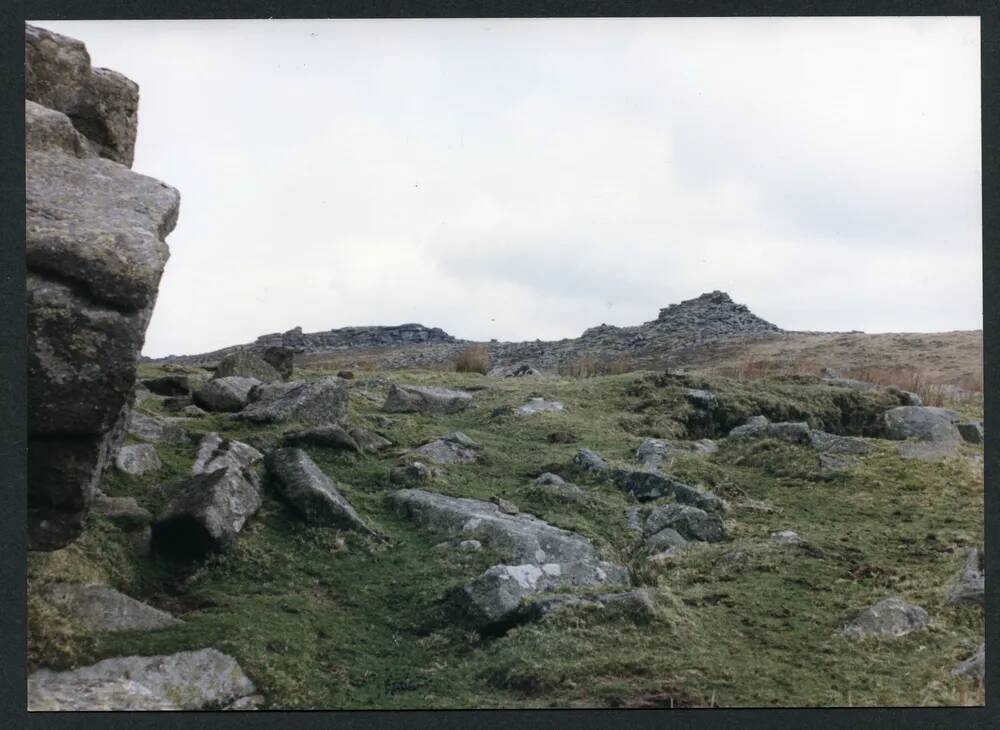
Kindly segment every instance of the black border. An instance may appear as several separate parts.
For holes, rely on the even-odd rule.
[[[5,113],[0,118],[0,200],[3,206],[0,225],[0,469],[0,668],[0,726],[15,728],[56,727],[224,727],[269,728],[283,723],[303,727],[373,728],[387,726],[414,728],[506,728],[514,726],[593,728],[622,727],[880,728],[884,727],[943,728],[1000,727],[1000,674],[994,655],[1000,655],[1000,645],[987,654],[986,708],[615,710],[370,711],[227,713],[26,713],[25,707],[26,383],[25,362],[23,113],[23,24],[26,19],[325,18],[776,16],[978,15],[981,19],[984,364],[986,432],[1000,430],[1000,419],[994,417],[1000,385],[1000,246],[997,241],[1000,218],[1000,152],[997,148],[1000,113],[996,92],[1000,83],[1000,2],[994,0],[548,0],[530,3],[523,0],[348,0],[342,3],[316,0],[86,0],[16,0],[0,7],[0,98]],[[985,451],[986,561],[991,566],[1000,565],[997,520],[1000,504],[993,475],[999,466],[996,440],[988,438]],[[1000,636],[1000,594],[987,581],[987,638]]]

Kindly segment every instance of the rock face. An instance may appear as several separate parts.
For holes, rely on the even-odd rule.
[[[26,227],[29,449],[28,464],[30,549],[55,549],[77,537],[101,473],[112,462],[123,437],[135,379],[135,368],[168,254],[164,240],[177,221],[180,194],[163,183],[130,171],[136,128],[137,86],[116,72],[91,68],[87,51],[81,42],[30,26],[26,26]]]
[[[340,349],[346,347],[391,347],[412,344],[453,343],[456,339],[439,328],[429,328],[419,324],[409,323],[395,326],[348,327],[313,333],[303,333],[301,328],[297,327],[284,333],[269,334],[258,337],[253,346],[260,348],[275,346],[287,347],[298,353],[322,352],[331,349]]]
[[[275,367],[253,352],[243,350],[228,355],[221,360],[213,374],[213,379],[225,378],[235,376],[245,378],[252,378],[262,382],[272,382],[283,380],[282,376]]]
[[[489,548],[508,554],[514,563],[493,566],[469,583],[456,594],[455,600],[463,615],[483,631],[501,627],[512,622],[524,600],[539,593],[565,588],[599,585],[604,583],[627,584],[627,571],[621,566],[600,560],[591,542],[580,535],[557,528],[527,513],[506,514],[495,504],[472,499],[456,498],[421,490],[407,489],[392,494],[392,502],[398,514],[428,529],[478,540]]]
[[[257,487],[246,479],[238,469],[228,468],[194,476],[178,487],[157,517],[152,529],[152,550],[178,560],[198,560],[214,552],[224,551],[230,547],[248,519],[260,508],[261,500]]]
[[[39,711],[178,710],[205,710],[220,709],[255,692],[255,688],[234,659],[212,648],[157,656],[132,656],[107,659],[90,666],[63,672],[42,669],[28,676],[28,710]]]
[[[649,538],[668,528],[678,533],[686,539],[708,542],[716,542],[724,540],[726,536],[721,517],[716,513],[709,513],[699,508],[681,504],[668,504],[655,507],[648,514],[642,527],[643,534]]]
[[[236,415],[238,419],[260,423],[283,422],[296,422],[307,426],[325,424],[342,421],[346,415],[348,403],[348,393],[343,380],[335,377],[325,377],[314,380],[271,384],[257,387],[251,394],[251,403],[241,412]]]
[[[121,447],[116,457],[116,467],[121,471],[133,475],[140,475],[162,468],[162,463],[155,448],[152,444],[135,444]]]
[[[281,496],[298,510],[309,522],[354,530],[384,540],[381,534],[367,525],[357,513],[348,500],[341,494],[332,480],[322,472],[303,450],[295,448],[283,448],[269,454],[266,458],[266,466],[275,478],[276,486]]]
[[[925,627],[928,621],[928,613],[922,608],[909,604],[898,598],[888,598],[865,610],[845,628],[841,631],[842,635],[851,637],[872,636],[898,637]]]
[[[465,409],[472,402],[472,395],[467,392],[436,387],[405,385],[394,385],[390,389],[383,407],[384,412],[417,413],[454,413]]]
[[[238,376],[231,376],[210,380],[195,391],[194,398],[195,403],[208,411],[225,412],[232,412],[239,411],[246,407],[250,400],[250,391],[262,382],[254,378]]]
[[[47,585],[43,592],[44,599],[72,621],[76,625],[93,632],[150,631],[180,624],[179,620],[167,613],[145,604],[104,585],[84,585],[73,583],[56,583]]]

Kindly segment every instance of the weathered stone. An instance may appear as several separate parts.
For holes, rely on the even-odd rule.
[[[544,374],[532,365],[528,363],[518,363],[510,366],[493,368],[488,372],[488,376],[504,378],[515,377],[539,376]]]
[[[984,594],[985,576],[983,556],[978,550],[974,549],[969,552],[962,571],[957,578],[949,596],[949,604],[972,603],[984,605]]]
[[[728,433],[729,438],[769,438],[783,440],[795,443],[810,443],[811,430],[808,424],[804,422],[792,422],[764,423],[756,422],[752,423],[748,422],[743,425],[734,428]]]
[[[84,585],[76,583],[53,583],[45,586],[41,593],[42,598],[76,626],[92,632],[149,631],[177,625],[182,623],[168,613],[152,607],[104,585]]]
[[[389,448],[393,445],[391,441],[376,433],[360,428],[352,428],[348,431],[350,435],[358,445],[363,452],[376,453]]]
[[[956,677],[961,677],[966,676],[982,682],[985,677],[985,643],[981,643],[975,654],[971,657],[961,662],[952,669],[951,676]]]
[[[537,477],[534,481],[535,486],[544,485],[565,485],[566,481],[558,475],[550,472],[545,472]]]
[[[144,379],[142,383],[149,391],[157,395],[170,396],[189,396],[192,392],[192,383],[187,375],[174,374],[154,378]]]
[[[560,594],[544,597],[526,604],[516,611],[510,623],[523,623],[540,620],[552,614],[563,610],[584,608],[599,610],[611,609],[622,613],[641,621],[647,621],[655,616],[655,603],[648,588],[640,588],[631,591],[599,594]]]
[[[689,388],[685,390],[685,398],[696,408],[703,411],[712,411],[718,406],[718,400],[714,394],[706,390]]]
[[[307,521],[318,524],[351,529],[376,538],[384,539],[382,535],[364,522],[347,499],[341,494],[332,480],[322,472],[303,450],[295,448],[283,448],[269,454],[266,458],[267,468],[275,478],[275,485],[282,497],[304,516]]]
[[[96,153],[130,167],[133,160],[137,126],[138,86],[122,75],[107,69],[91,68],[89,55],[82,42],[30,25],[25,26],[26,98],[66,115]]]
[[[559,413],[564,411],[565,407],[561,402],[555,401],[548,401],[540,397],[532,397],[527,402],[516,409],[517,413],[523,415],[531,415],[539,413]]]
[[[180,412],[183,417],[192,418],[200,418],[208,415],[206,411],[199,407],[192,404],[193,405],[188,405],[182,408]]]
[[[795,531],[787,530],[780,530],[771,534],[771,539],[779,545],[792,545],[804,543],[802,539]]]
[[[95,497],[92,507],[94,513],[102,516],[121,528],[125,530],[133,530],[140,529],[148,525],[152,520],[152,514],[140,506],[133,497],[108,497],[102,493]]]
[[[490,501],[497,506],[501,513],[511,515],[516,515],[519,511],[518,507],[512,502],[503,498],[498,496],[493,496]]]
[[[171,442],[178,442],[186,439],[187,435],[183,428],[175,424],[153,415],[133,409],[128,415],[127,426],[127,433],[136,438],[150,442],[166,441]]]
[[[213,552],[225,551],[230,547],[247,521],[261,506],[261,498],[257,488],[238,469],[228,468],[194,476],[177,487],[153,525],[152,550],[179,560],[193,560],[202,558]]]
[[[251,390],[261,382],[254,378],[235,376],[213,379],[203,384],[195,391],[193,396],[196,404],[209,411],[218,412],[235,412],[244,409],[249,403]]]
[[[314,380],[270,384],[256,388],[252,394],[252,401],[236,418],[258,423],[281,422],[296,422],[307,426],[341,422],[347,416],[348,394],[343,380],[335,377],[324,377]]]
[[[133,475],[139,475],[158,470],[162,467],[162,463],[154,446],[149,443],[123,446],[119,450],[115,462],[117,468],[122,472]]]
[[[85,47],[80,42],[27,25],[26,30],[26,97],[32,102],[25,105],[26,143],[26,227],[29,439],[28,450],[29,548],[50,549],[64,546],[78,534],[101,472],[112,462],[124,435],[125,418],[133,397],[136,364],[168,252],[164,239],[176,222],[179,199],[177,191],[118,164],[95,156],[95,152],[131,162],[130,142],[120,139],[125,147],[94,130],[134,135],[134,116],[123,128],[118,111],[124,98],[137,101],[134,84],[113,72],[91,69]],[[129,147],[126,160],[110,148]]]
[[[707,492],[654,472],[642,471],[623,471],[616,474],[615,483],[639,501],[648,501],[668,497],[685,504],[690,504],[706,511],[719,512],[724,511],[723,501],[711,492]]]
[[[428,484],[433,481],[435,477],[435,473],[434,469],[420,462],[414,462],[391,469],[390,480],[393,484],[409,485],[415,485]]]
[[[284,381],[290,380],[294,369],[294,349],[282,346],[271,346],[265,348],[261,355],[262,359],[276,370]]]
[[[292,432],[286,433],[283,439],[286,445],[305,443],[312,444],[345,451],[358,452],[362,450],[360,446],[350,433],[338,424],[326,424]]]
[[[673,548],[685,548],[688,544],[687,540],[677,531],[670,527],[660,530],[646,538],[646,544],[648,548],[654,551],[661,551]]]
[[[669,459],[680,454],[690,454],[709,455],[718,451],[718,446],[713,440],[705,439],[694,441],[679,441],[655,439],[649,438],[640,445],[636,452],[636,458],[644,466],[650,469],[658,469],[665,459]]]
[[[886,438],[899,440],[910,439],[940,443],[956,443],[961,441],[961,435],[955,424],[961,419],[954,412],[947,409],[923,406],[903,406],[887,410],[883,416]]]
[[[249,351],[241,350],[228,355],[219,362],[213,374],[213,379],[232,377],[251,378],[263,383],[282,381],[282,375],[270,364],[261,357]]]
[[[681,504],[658,505],[652,509],[646,518],[643,528],[644,534],[648,536],[656,533],[667,527],[672,528],[687,539],[709,542],[723,541],[726,537],[721,517],[716,513],[709,513],[699,508]]]
[[[234,659],[213,649],[204,649],[157,656],[132,656],[106,659],[93,665],[63,672],[42,669],[28,676],[28,710],[33,711],[55,711],[162,710],[166,709],[195,710],[218,709],[255,692],[255,688]]]
[[[928,614],[923,608],[910,604],[898,598],[887,598],[864,611],[839,633],[844,636],[852,637],[871,636],[898,637],[923,628],[928,622]]]
[[[869,444],[860,438],[836,435],[817,430],[811,430],[809,437],[811,446],[819,452],[835,454],[864,454],[869,452]]]
[[[982,421],[957,423],[956,425],[964,441],[974,444],[984,444],[984,430]]]
[[[391,388],[383,406],[385,412],[444,413],[453,413],[463,410],[469,406],[472,400],[472,395],[467,392],[436,387],[405,385],[398,385],[394,384]]]
[[[847,472],[854,468],[856,464],[856,457],[851,455],[843,454],[821,453],[818,456],[819,466],[824,470],[830,472]]]
[[[252,446],[238,441],[223,439],[215,432],[211,432],[204,435],[199,444],[195,460],[191,470],[192,474],[207,474],[223,468],[230,468],[242,471],[252,466],[263,458],[263,454]]]
[[[597,454],[589,449],[580,448],[572,460],[574,464],[585,471],[598,472],[610,469],[609,463]]]
[[[415,449],[412,453],[422,458],[437,464],[473,463],[479,460],[480,454],[478,446],[462,432],[451,432],[443,438],[423,445]]]

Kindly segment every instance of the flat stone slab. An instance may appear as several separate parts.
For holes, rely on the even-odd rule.
[[[256,692],[256,688],[234,659],[214,649],[204,649],[157,656],[131,656],[107,659],[93,665],[63,672],[41,669],[30,675],[27,681],[29,711],[185,710],[205,710],[220,709]]]
[[[809,437],[810,444],[817,452],[832,454],[867,454],[870,450],[868,443],[861,438],[836,435],[817,430],[811,430]]]
[[[346,528],[380,539],[384,539],[380,533],[367,525],[347,499],[340,493],[332,479],[322,472],[304,450],[289,447],[276,450],[266,457],[267,468],[275,478],[275,485],[281,496],[305,517],[310,523]]]
[[[839,633],[847,637],[877,636],[884,637],[896,637],[905,635],[925,627],[929,619],[927,612],[923,608],[908,603],[898,598],[888,598],[865,610]]]
[[[560,413],[565,410],[565,406],[561,402],[555,401],[548,401],[540,397],[535,397],[529,399],[526,403],[517,408],[516,412],[521,415],[532,415],[540,413]]]
[[[341,422],[346,416],[348,404],[348,393],[344,380],[331,376],[307,381],[293,381],[285,383],[270,383],[256,387],[251,393],[251,403],[234,417],[238,419],[257,423],[294,422],[309,426]]]
[[[286,445],[294,445],[304,443],[312,444],[345,451],[360,452],[361,447],[351,434],[339,424],[325,424],[284,434],[283,440]]]
[[[472,394],[468,392],[437,387],[393,384],[381,409],[386,412],[411,413],[454,413],[465,409],[471,404]]]
[[[174,626],[183,623],[168,613],[145,604],[105,585],[86,585],[75,583],[53,583],[46,586],[40,593],[45,600],[76,625],[93,632],[148,631]]]

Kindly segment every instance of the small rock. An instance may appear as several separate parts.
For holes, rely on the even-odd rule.
[[[650,536],[646,540],[646,544],[651,550],[660,551],[676,548],[682,549],[688,546],[688,541],[678,532],[674,529],[669,527],[661,530]]]
[[[370,453],[376,453],[392,447],[393,443],[379,434],[360,428],[351,428],[349,432],[350,435],[358,445],[363,452]]]
[[[801,544],[804,542],[798,534],[790,530],[781,530],[771,534],[771,539],[779,545],[794,545]]]
[[[961,441],[962,437],[956,425],[960,419],[955,412],[947,409],[922,406],[902,406],[885,411],[883,418],[886,438],[899,440],[914,439],[921,441],[940,443],[953,443]]]
[[[180,412],[182,416],[196,418],[203,417],[208,415],[206,411],[194,404],[182,408]]]
[[[688,388],[685,392],[685,396],[690,403],[700,410],[706,411],[710,411],[715,409],[718,403],[717,398],[713,393],[705,390]]]
[[[566,484],[565,480],[558,475],[550,472],[545,472],[537,477],[534,481],[534,485],[562,485]]]
[[[488,376],[504,378],[515,377],[540,376],[544,373],[529,363],[519,363],[515,365],[504,367],[495,367],[488,372]]]
[[[811,446],[816,450],[823,453],[840,454],[864,454],[869,452],[869,445],[863,439],[859,438],[836,435],[817,430],[812,430],[809,437]]]
[[[122,472],[133,475],[141,475],[162,468],[162,463],[154,446],[149,443],[123,446],[119,450],[115,462],[117,468]]]
[[[849,455],[841,454],[819,453],[818,459],[821,469],[833,472],[848,472],[857,464],[856,457]]]
[[[528,402],[517,408],[517,413],[524,415],[531,415],[539,413],[553,413],[562,412],[566,409],[561,402],[555,401],[547,401],[543,398],[539,397],[529,398]]]
[[[949,604],[974,603],[984,606],[984,592],[985,576],[982,553],[973,548],[968,555],[962,571],[959,575],[950,593],[949,598]]]
[[[44,587],[41,592],[42,597],[75,625],[92,632],[149,631],[177,625],[182,622],[165,612],[143,603],[105,585],[84,585],[76,583],[52,583]]]
[[[457,547],[460,549],[470,551],[478,551],[482,550],[482,543],[477,540],[463,540],[458,543]]]
[[[929,619],[927,612],[922,608],[908,603],[898,598],[888,598],[863,611],[859,616],[840,632],[843,636],[855,637],[872,636],[896,637],[905,635],[926,626]]]
[[[977,421],[955,424],[960,434],[964,441],[974,444],[984,444],[984,430],[982,421]]]
[[[466,436],[460,432],[453,432],[443,438],[423,445],[415,449],[412,453],[437,464],[473,463],[479,460],[480,454],[477,446]]]
[[[337,373],[337,377],[347,380],[355,378],[353,371],[347,370],[339,370]]]
[[[711,542],[720,542],[726,537],[721,518],[717,513],[708,513],[701,509],[687,505],[674,504],[656,506],[648,515],[643,529],[646,535],[652,535],[668,527],[672,528],[687,539]]]
[[[985,674],[985,643],[981,643],[975,654],[971,657],[961,662],[952,669],[951,676],[956,677],[967,676],[980,681],[984,680]]]
[[[573,459],[573,463],[577,466],[586,471],[603,471],[610,468],[610,464],[596,453],[586,448],[580,448]]]
[[[490,501],[498,507],[501,513],[513,515],[518,514],[519,510],[515,504],[499,496],[493,496]]]
[[[434,470],[421,462],[412,462],[412,463],[394,468],[390,474],[390,481],[396,484],[409,485],[414,485],[427,484],[434,480],[435,474]]]
[[[263,454],[253,447],[241,442],[221,438],[218,433],[209,432],[201,440],[196,454],[196,458],[191,470],[192,474],[205,474],[224,468],[234,468],[240,471],[244,470],[258,462],[263,458]]]
[[[770,438],[783,440],[795,443],[810,443],[811,430],[808,424],[804,422],[796,422],[762,423],[751,418],[745,424],[734,428],[728,434],[729,438],[737,439],[742,438]]]

